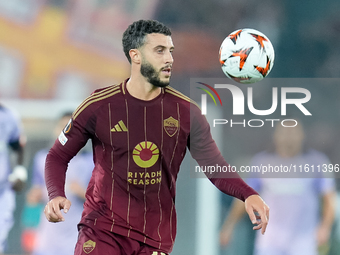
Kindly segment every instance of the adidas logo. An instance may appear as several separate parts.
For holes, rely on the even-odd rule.
[[[118,124],[115,125],[114,128],[111,129],[111,132],[127,132],[128,130],[123,121],[121,119],[118,123]]]

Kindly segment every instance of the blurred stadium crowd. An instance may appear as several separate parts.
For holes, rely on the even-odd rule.
[[[28,170],[28,181],[25,188],[16,197],[15,223],[8,237],[6,254],[28,254],[32,253],[33,235],[24,230],[35,229],[39,224],[39,216],[42,209],[41,203],[27,214],[27,195],[32,187],[34,159],[37,152],[51,145],[51,139],[55,139],[54,130],[57,120],[65,111],[73,111],[94,89],[120,82],[129,76],[129,66],[122,51],[121,36],[129,24],[138,19],[156,19],[168,25],[172,30],[175,47],[172,86],[189,96],[190,77],[225,78],[217,58],[220,45],[225,36],[236,29],[248,27],[259,30],[269,37],[275,49],[275,65],[269,76],[273,78],[309,78],[320,79],[339,78],[340,70],[340,32],[339,1],[333,0],[318,1],[314,0],[287,1],[253,0],[173,0],[169,1],[147,0],[0,0],[0,103],[14,111],[20,116],[24,134],[27,139],[25,147],[24,164]],[[325,101],[332,102],[332,110],[320,115],[320,119],[308,123],[306,131],[310,138],[308,145],[325,153],[333,163],[338,163],[340,151],[337,134],[340,124],[340,115],[337,109],[340,89],[332,87],[330,92],[320,86],[315,88],[313,93],[318,93],[318,106],[321,112]],[[244,157],[250,157],[265,148],[265,144],[258,146],[248,145],[247,141],[233,140],[227,132],[224,136],[224,148],[227,154],[229,144],[237,144],[238,149],[231,151],[227,158],[233,158],[236,151],[245,153]],[[231,199],[221,198],[224,212],[228,210]],[[337,236],[333,233],[333,244],[339,245],[340,240],[336,240]],[[249,249],[243,254],[251,254],[251,244]],[[237,254],[230,249],[226,254]],[[247,234],[249,241],[253,238],[251,234]],[[186,226],[179,226],[179,232]],[[259,136],[259,141],[267,138]]]

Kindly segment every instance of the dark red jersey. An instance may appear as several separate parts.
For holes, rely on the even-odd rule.
[[[143,242],[167,253],[171,253],[176,233],[176,216],[175,205],[176,181],[180,166],[188,146],[193,157],[201,166],[208,165],[227,165],[210,134],[210,128],[208,123],[198,107],[187,97],[170,87],[163,88],[159,96],[149,101],[140,100],[131,96],[126,89],[126,81],[124,83],[97,90],[80,105],[74,113],[72,119],[63,131],[50,151],[46,161],[46,182],[50,199],[60,196],[65,196],[64,189],[65,176],[68,162],[86,143],[88,139],[92,140],[95,167],[86,194],[86,200],[81,222],[88,225],[92,224],[121,235]],[[227,179],[209,178],[222,191],[243,200],[250,195],[258,194],[241,180],[236,174]]]

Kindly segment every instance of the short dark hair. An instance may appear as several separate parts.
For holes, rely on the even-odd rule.
[[[160,22],[159,22],[155,20],[140,20],[131,24],[126,30],[123,34],[122,42],[123,46],[123,50],[129,62],[131,63],[131,59],[129,53],[130,49],[137,49],[144,45],[145,41],[145,38],[147,34],[157,33],[166,35],[167,36],[171,36],[171,32],[169,28]]]

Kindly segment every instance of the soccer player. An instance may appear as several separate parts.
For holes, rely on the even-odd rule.
[[[67,212],[70,208],[70,203],[63,190],[68,162],[84,145],[88,139],[92,140],[95,167],[87,190],[83,213],[79,226],[79,235],[74,254],[110,254],[114,255],[131,254],[169,254],[173,248],[176,232],[176,215],[175,206],[176,178],[182,161],[188,147],[193,157],[201,166],[218,164],[228,166],[211,136],[209,125],[199,108],[190,99],[169,86],[173,62],[172,53],[174,49],[170,30],[160,22],[149,20],[140,20],[130,25],[123,35],[123,48],[126,56],[131,64],[131,77],[120,84],[97,90],[76,109],[71,120],[62,132],[47,156],[45,175],[50,201],[45,208],[45,215],[50,222],[64,221],[61,209]],[[243,200],[252,222],[264,233],[268,222],[269,208],[255,191],[246,184],[238,175],[231,174],[224,178],[216,178],[208,176],[212,183],[223,192]],[[254,211],[259,213],[261,221],[256,218]]]
[[[24,144],[21,131],[20,122],[16,115],[10,110],[0,104],[0,204],[3,205],[0,211],[0,254],[4,253],[5,245],[9,232],[14,224],[13,214],[15,209],[15,191],[21,190],[27,179],[27,174],[26,169],[22,166],[23,162],[23,150]],[[16,160],[17,165],[11,170],[10,153],[13,152],[17,154]]]
[[[256,236],[255,243],[254,255],[298,255],[302,254],[307,255],[318,255],[318,246],[325,248],[329,241],[335,214],[335,183],[333,178],[322,178],[322,174],[315,172],[315,178],[282,178],[265,178],[261,176],[257,178],[250,178],[247,183],[261,193],[263,197],[266,201],[270,201],[271,209],[271,223],[266,232],[265,236]],[[304,132],[301,123],[295,127],[283,127],[279,124],[275,130],[273,139],[274,139],[275,150],[260,152],[252,159],[252,166],[268,165],[277,166],[308,166],[309,168],[320,166],[329,162],[328,158],[322,153],[312,149],[308,149],[304,148]],[[220,233],[220,241],[222,245],[228,245],[235,226],[245,212],[243,206],[239,201],[235,200]]]

